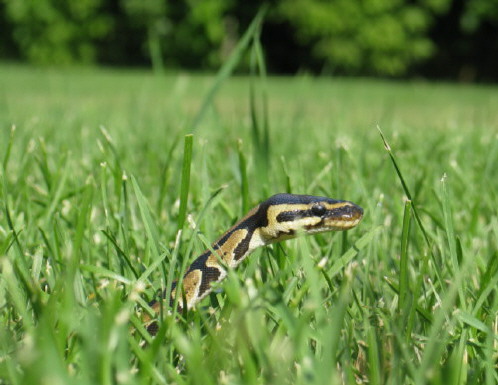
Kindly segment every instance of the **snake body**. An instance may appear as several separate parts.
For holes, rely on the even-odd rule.
[[[351,202],[316,196],[291,194],[276,194],[259,204],[250,211],[215,242],[210,249],[201,254],[188,268],[180,284],[174,282],[170,292],[169,305],[173,306],[178,295],[178,310],[190,309],[212,291],[212,284],[222,281],[227,276],[227,268],[235,268],[253,251],[257,248],[268,244],[290,239],[302,234],[312,234],[329,231],[347,230],[356,226],[363,217],[363,209]],[[150,303],[155,312],[159,313],[162,301],[157,300]],[[156,329],[156,323],[149,325]]]

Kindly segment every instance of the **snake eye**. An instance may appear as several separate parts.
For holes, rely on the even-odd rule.
[[[312,213],[317,216],[321,216],[326,212],[326,208],[322,204],[316,203],[318,204],[314,204],[311,209]]]

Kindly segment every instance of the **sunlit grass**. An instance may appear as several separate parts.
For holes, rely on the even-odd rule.
[[[251,110],[250,79],[238,76],[225,82],[198,123],[193,137],[186,136],[214,79],[206,75],[174,74],[158,77],[139,72],[84,70],[52,71],[0,66],[1,185],[0,194],[0,382],[11,384],[138,384],[248,384],[355,383],[363,381],[375,384],[493,384],[497,382],[498,276],[498,178],[497,95],[496,88],[302,77],[266,79],[266,84],[253,83],[254,97]],[[158,335],[152,340],[142,325],[140,313],[148,312],[147,302],[248,209],[271,194],[288,191],[349,199],[365,208],[365,219],[355,230],[294,240],[257,251],[194,311],[174,319],[163,310]],[[260,106],[268,108],[269,145],[262,163],[263,130],[255,140],[255,121],[262,130],[266,112]],[[387,151],[377,128],[381,128],[391,152]]]

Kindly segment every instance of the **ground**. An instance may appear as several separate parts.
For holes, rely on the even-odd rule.
[[[230,78],[208,102],[204,115],[198,115],[214,81],[211,75],[180,73],[156,75],[140,71],[83,69],[50,70],[0,65],[0,161],[0,273],[0,383],[241,384],[367,383],[378,384],[492,384],[497,382],[498,276],[497,234],[498,94],[496,87],[429,83],[308,77]],[[365,209],[364,221],[352,231],[302,238],[258,250],[185,319],[173,319],[164,312],[159,335],[152,341],[142,327],[142,314],[157,291],[171,281],[211,242],[255,204],[278,192],[312,194],[353,201]]]

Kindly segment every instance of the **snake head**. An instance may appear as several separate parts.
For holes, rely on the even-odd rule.
[[[261,205],[266,208],[266,221],[261,228],[262,233],[265,235],[269,242],[277,242],[286,239],[293,238],[300,234],[313,234],[322,232],[347,230],[356,226],[361,220],[363,216],[363,209],[359,206],[349,201],[335,200],[330,198],[306,195],[286,194],[278,194],[271,197]]]
[[[314,224],[309,225],[308,230],[314,233],[316,228],[316,232],[348,230],[356,226],[361,220],[363,216],[363,210],[360,206],[348,201],[335,201],[332,203],[326,203],[324,204],[320,202],[313,204],[310,209],[314,218],[319,221]]]

